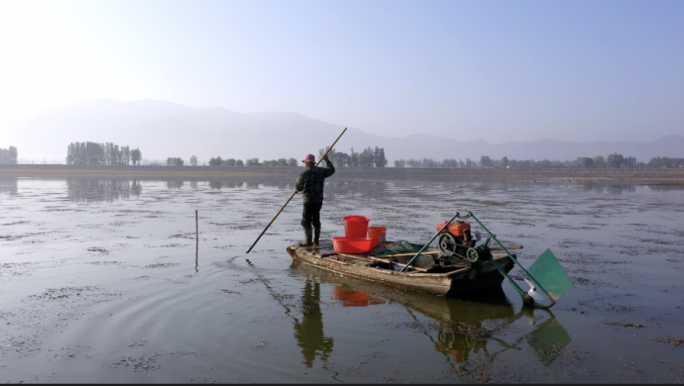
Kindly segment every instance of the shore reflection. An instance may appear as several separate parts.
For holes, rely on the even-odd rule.
[[[104,201],[109,202],[120,199],[128,199],[132,196],[137,197],[142,193],[142,186],[139,180],[115,179],[107,180],[83,178],[76,179],[66,179],[67,189],[67,197],[71,200],[77,202],[87,202]]]
[[[4,177],[0,179],[0,194],[4,194],[15,195],[18,193],[18,186],[16,177]]]

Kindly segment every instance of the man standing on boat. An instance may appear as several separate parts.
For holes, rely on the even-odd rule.
[[[315,156],[312,154],[307,155],[303,161],[305,164],[305,170],[301,172],[296,182],[295,187],[296,191],[302,193],[303,201],[303,208],[301,224],[304,228],[306,240],[299,245],[304,246],[319,245],[319,241],[321,228],[320,219],[320,211],[322,207],[324,184],[326,178],[334,174],[335,168],[329,159],[326,153],[322,158],[326,163],[327,167],[325,168],[315,166]],[[312,243],[312,224],[314,233]]]

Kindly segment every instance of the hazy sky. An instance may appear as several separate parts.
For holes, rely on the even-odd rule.
[[[221,107],[238,112],[288,111],[377,134],[396,137],[421,132],[468,140],[481,138],[493,143],[549,138],[580,141],[621,140],[643,141],[668,134],[684,134],[684,1],[426,1],[256,1],[96,1],[58,1],[0,0],[0,125],[7,126],[29,113],[74,102],[103,98],[125,101],[144,99],[164,100],[195,107]]]

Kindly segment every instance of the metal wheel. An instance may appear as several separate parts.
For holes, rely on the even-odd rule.
[[[454,255],[456,251],[456,240],[450,233],[445,233],[439,236],[438,243],[439,248],[443,255],[449,257]]]
[[[479,255],[478,251],[474,248],[469,248],[466,254],[467,260],[473,263],[477,261],[479,257]]]

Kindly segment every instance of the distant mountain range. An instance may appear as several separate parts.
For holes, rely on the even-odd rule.
[[[0,149],[12,145],[18,148],[20,158],[65,158],[67,145],[77,141],[112,142],[141,149],[144,158],[164,160],[168,157],[180,157],[186,160],[193,154],[201,161],[216,156],[240,159],[257,158],[261,160],[293,157],[301,160],[308,153],[318,154],[318,150],[332,143],[342,130],[343,126],[309,118],[295,113],[238,113],[221,108],[198,109],[163,101],[118,102],[104,99],[87,102],[67,108],[46,112],[15,129],[15,143],[0,144]],[[490,144],[483,140],[463,141],[423,134],[416,134],[401,138],[389,138],[349,128],[336,147],[337,151],[349,152],[352,147],[358,152],[367,146],[384,148],[391,167],[394,159],[429,158],[440,160],[447,158],[479,160],[483,154],[497,160],[506,155],[509,159],[530,159],[571,160],[581,156],[607,155],[616,152],[646,162],[655,156],[684,157],[684,136],[671,135],[643,143],[619,141],[609,142],[575,142],[556,140],[544,140]]]

